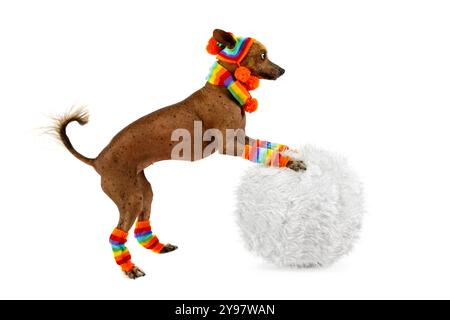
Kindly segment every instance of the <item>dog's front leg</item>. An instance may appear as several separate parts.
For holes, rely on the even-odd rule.
[[[245,137],[237,135],[234,139],[226,139],[225,148],[225,153],[230,155],[239,156],[256,163],[260,163],[268,166],[277,167],[286,167],[295,171],[306,170],[306,166],[303,161],[293,159],[283,153],[290,149],[286,145],[278,144],[252,138],[245,135]]]
[[[245,142],[244,151],[242,155],[244,158],[253,162],[260,163],[270,166],[279,167],[286,167],[295,171],[306,170],[306,166],[303,161],[293,159],[284,153],[285,151],[289,150],[289,147],[285,145],[257,139],[249,138],[251,137],[245,136]]]

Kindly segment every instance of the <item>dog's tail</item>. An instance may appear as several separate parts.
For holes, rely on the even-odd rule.
[[[67,135],[66,130],[68,124],[74,121],[78,122],[80,125],[84,125],[88,123],[89,119],[89,114],[87,110],[83,107],[73,108],[68,111],[64,114],[59,116],[52,117],[53,121],[53,126],[49,127],[49,132],[62,142],[65,147],[78,159],[83,162],[93,167],[95,159],[85,157],[81,154],[74,148]]]

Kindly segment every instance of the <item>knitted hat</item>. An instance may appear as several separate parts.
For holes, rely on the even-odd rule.
[[[254,39],[247,37],[236,37],[231,33],[229,34],[234,37],[235,43],[234,47],[231,49],[227,47],[221,43],[217,42],[212,36],[208,43],[207,50],[210,54],[217,55],[217,59],[227,62],[239,65],[244,58],[247,54],[250,48],[254,41]]]
[[[221,51],[217,54],[217,58],[220,60],[231,63],[238,64],[242,61],[247,54],[250,48],[254,41],[254,39],[248,37],[246,38],[235,38],[236,42],[234,47],[231,49],[226,47]]]

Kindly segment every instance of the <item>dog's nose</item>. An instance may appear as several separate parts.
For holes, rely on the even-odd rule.
[[[284,74],[285,73],[285,69],[284,69],[280,67],[279,72],[280,72],[280,76]]]

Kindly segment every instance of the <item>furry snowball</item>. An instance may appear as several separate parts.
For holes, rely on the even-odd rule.
[[[241,229],[244,241],[249,249],[273,263],[284,266],[303,267],[327,266],[349,252],[358,236],[361,226],[363,211],[363,193],[361,184],[343,158],[326,151],[308,145],[297,152],[289,151],[290,157],[303,160],[307,167],[306,171],[297,172],[286,168],[274,168],[257,165],[252,166],[243,177],[237,193],[238,202],[237,207],[238,224]]]

